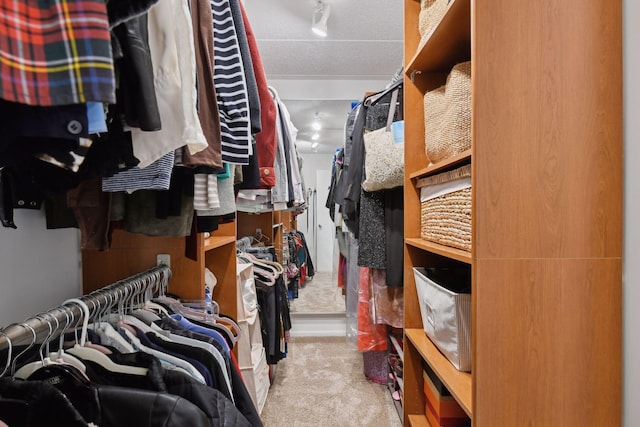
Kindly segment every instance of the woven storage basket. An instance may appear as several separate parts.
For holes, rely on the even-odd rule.
[[[448,0],[421,0],[421,10],[419,14],[419,31],[421,38],[420,45],[424,44],[433,30],[441,20],[446,12],[448,5]]]
[[[446,84],[435,90],[425,93],[424,100],[425,140],[426,155],[433,164],[471,148],[471,62],[467,61],[454,66],[447,78]]]
[[[420,179],[416,186],[421,189],[421,238],[430,241],[471,252],[471,189],[470,185],[471,165],[466,165],[447,172]],[[429,192],[433,193],[429,198],[425,195]]]

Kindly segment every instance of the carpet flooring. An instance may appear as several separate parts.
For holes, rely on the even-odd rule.
[[[330,272],[317,272],[310,281],[308,279],[304,286],[299,289],[299,295],[297,299],[293,299],[290,303],[290,309],[292,313],[324,313],[345,312],[345,298],[342,294],[342,290],[337,285]]]
[[[344,427],[398,427],[402,425],[387,386],[367,381],[363,375],[363,356],[343,337],[293,337],[290,343],[287,357],[278,363],[274,382],[271,387],[261,417],[265,427],[316,427],[321,426]]]

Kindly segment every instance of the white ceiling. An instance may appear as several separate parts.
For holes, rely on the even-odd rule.
[[[311,20],[318,0],[244,0],[245,8],[255,34],[269,83],[275,88],[287,107],[294,124],[299,130],[297,144],[301,152],[311,152],[311,123],[316,113],[320,115],[323,125],[320,135],[318,152],[331,153],[342,144],[345,120],[353,101],[361,100],[365,92],[383,90],[403,64],[403,3],[399,0],[324,0],[332,8],[328,23],[328,36],[322,39],[311,32]]]

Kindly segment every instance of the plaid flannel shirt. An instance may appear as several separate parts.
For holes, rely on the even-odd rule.
[[[108,20],[105,0],[0,0],[0,98],[24,104],[47,106],[83,103],[91,101],[110,103],[115,103],[115,81]]]

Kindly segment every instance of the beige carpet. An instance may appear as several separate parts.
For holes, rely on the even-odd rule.
[[[316,427],[321,426],[344,427],[400,427],[401,422],[387,387],[366,380],[363,374],[363,356],[341,337],[294,337],[290,344],[287,358],[278,363],[274,383],[270,388],[266,403],[261,415],[265,427]]]
[[[345,312],[345,300],[342,291],[332,279],[332,273],[328,272],[317,272],[311,280],[307,280],[306,284],[299,289],[299,297],[290,301],[290,310],[294,313],[322,313]]]

